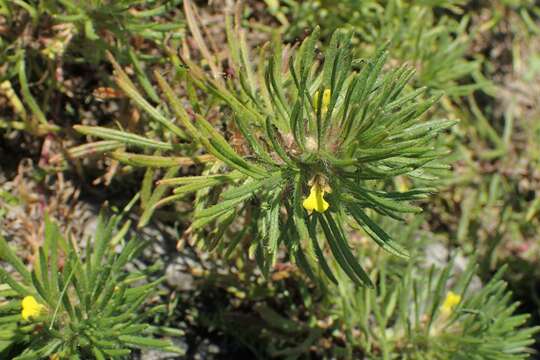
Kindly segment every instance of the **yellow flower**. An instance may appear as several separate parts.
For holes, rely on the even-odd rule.
[[[23,298],[22,303],[22,309],[21,314],[23,319],[27,321],[33,318],[38,316],[45,310],[45,306],[37,302],[37,300],[32,296],[27,296]]]
[[[323,92],[322,101],[321,113],[324,114],[327,112],[330,104],[331,96],[331,90],[326,88]],[[314,106],[316,110],[318,108],[319,96],[319,91],[316,91],[315,95],[314,96]]]
[[[321,186],[316,182],[311,188],[309,196],[303,201],[303,207],[310,212],[315,211],[322,213],[329,208],[329,204],[324,198],[325,190],[321,188]]]
[[[445,313],[451,313],[454,308],[458,305],[461,300],[461,296],[454,293],[455,292],[449,291],[446,297],[442,306],[442,311]]]
[[[410,183],[408,179],[406,177],[402,176],[397,176],[395,179],[395,183],[399,192],[406,192],[410,190]]]

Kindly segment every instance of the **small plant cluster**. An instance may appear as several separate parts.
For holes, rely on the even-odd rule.
[[[161,280],[143,284],[138,283],[148,276],[142,272],[126,272],[125,267],[147,244],[136,239],[128,241],[123,240],[130,226],[128,221],[118,230],[122,216],[117,215],[108,220],[103,216],[99,217],[93,242],[88,241],[84,250],[79,249],[79,245],[61,235],[56,224],[46,219],[45,226],[45,240],[39,250],[34,269],[30,272],[9,246],[4,238],[0,238],[0,258],[15,269],[16,275],[0,267],[2,289],[0,293],[0,352],[3,358],[23,359],[64,358],[94,358],[99,359],[122,358],[131,353],[133,348],[149,347],[182,353],[170,341],[156,338],[151,334],[158,330],[146,323],[140,314],[141,308],[149,297],[155,294],[157,285]],[[163,309],[158,305],[147,312],[148,316]],[[123,248],[118,254],[114,251],[119,245]]]
[[[345,323],[347,342],[347,350],[350,355],[355,347],[380,353],[380,358],[385,359],[391,358],[392,354],[401,354],[402,359],[465,359],[469,358],[488,359],[520,359],[534,341],[531,337],[540,329],[536,328],[521,329],[527,322],[529,316],[525,314],[518,315],[513,313],[519,304],[511,301],[511,294],[505,290],[507,285],[501,278],[504,273],[504,268],[500,269],[482,289],[470,289],[476,268],[472,260],[466,269],[458,276],[454,275],[453,259],[447,265],[441,269],[433,267],[416,270],[409,268],[404,270],[405,277],[400,278],[388,267],[382,267],[382,271],[377,271],[382,290],[378,293],[370,293],[363,289],[355,290],[347,286],[341,287],[340,294],[343,300],[336,302],[336,312],[340,319],[348,319]],[[412,261],[408,267],[414,266]],[[391,282],[398,281],[398,285]]]
[[[474,257],[464,264],[464,258],[459,254],[443,264],[428,263],[422,249],[430,242],[429,236],[419,229],[423,218],[404,226],[394,222],[378,218],[390,232],[399,232],[408,247],[416,249],[406,261],[367,244],[357,254],[376,263],[368,273],[377,285],[377,291],[364,287],[355,286],[343,272],[339,272],[339,284],[332,295],[325,296],[324,301],[317,300],[319,294],[312,292],[301,282],[286,296],[269,304],[260,304],[256,309],[258,316],[250,320],[249,325],[240,319],[242,306],[224,308],[216,321],[242,341],[253,337],[253,332],[259,333],[259,342],[270,343],[257,352],[259,358],[289,357],[294,358],[327,358],[331,356],[347,359],[365,358],[376,359],[423,359],[520,359],[525,357],[539,327],[524,327],[530,316],[526,314],[516,314],[515,309],[520,305],[511,299],[512,295],[502,277],[507,268],[502,268],[482,287],[477,276],[478,266]],[[255,286],[247,283],[235,291],[241,293],[260,293]],[[296,292],[302,294],[301,304],[287,305]],[[299,276],[293,272],[285,276]]]
[[[539,331],[538,300],[529,294],[537,282],[539,191],[538,113],[531,103],[540,73],[535,55],[539,10],[530,1],[494,1],[492,7],[460,0],[274,1],[239,3],[213,1],[198,8],[192,0],[50,1],[0,0],[0,101],[1,155],[8,154],[0,168],[0,226],[7,224],[0,235],[0,359],[96,359],[150,357],[155,349],[175,357],[218,358],[355,359],[515,360],[531,358]],[[72,220],[62,232],[57,220],[48,219],[43,203],[66,184],[78,183],[59,213],[73,202],[106,203],[125,210],[110,216],[99,213],[93,236],[72,236],[68,228],[82,222]],[[19,239],[11,229],[27,225],[26,208],[43,214],[43,239],[35,236],[42,224],[32,224],[28,239]],[[31,155],[32,187],[25,185],[21,161]],[[203,350],[197,341],[230,345],[231,349]],[[508,45],[507,39],[531,39],[530,46]],[[95,169],[89,159],[98,161],[99,179],[89,180]],[[19,140],[24,151],[8,155]],[[147,236],[130,236],[134,231],[151,234],[151,247]]]

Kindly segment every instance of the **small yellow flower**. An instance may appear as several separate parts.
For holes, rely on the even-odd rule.
[[[329,204],[324,198],[325,191],[316,181],[311,188],[309,196],[303,201],[303,207],[310,212],[315,211],[322,213],[329,208]]]
[[[406,192],[410,190],[410,183],[408,179],[406,177],[402,176],[397,176],[395,179],[395,183],[399,192]]]
[[[324,114],[327,112],[330,104],[331,96],[331,90],[326,88],[323,92],[322,101],[321,113]],[[315,95],[314,96],[314,106],[316,110],[318,108],[319,96],[319,91],[316,91]]]
[[[449,291],[446,297],[442,306],[442,311],[447,314],[452,312],[455,307],[459,304],[461,300],[461,296],[454,293],[455,292]]]
[[[22,305],[22,309],[21,314],[23,319],[27,321],[38,316],[45,310],[45,306],[37,302],[37,300],[32,296],[27,296],[23,298],[21,305]]]

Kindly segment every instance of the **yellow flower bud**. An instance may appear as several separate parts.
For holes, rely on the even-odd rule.
[[[39,316],[45,309],[45,305],[38,303],[36,299],[32,296],[27,296],[23,298],[21,305],[22,309],[21,314],[23,319],[27,321],[31,319]]]
[[[323,93],[322,100],[321,114],[325,114],[327,112],[330,104],[331,96],[331,90],[329,89],[325,89]],[[315,95],[314,96],[314,106],[316,110],[318,108],[319,100],[319,91],[316,91]]]
[[[449,291],[443,303],[442,307],[442,311],[447,314],[452,312],[454,308],[458,305],[461,300],[461,296],[454,293],[455,292]]]
[[[321,188],[320,184],[315,183],[311,188],[309,196],[303,201],[303,207],[310,212],[315,211],[322,213],[329,208],[329,204],[324,198],[325,190]]]

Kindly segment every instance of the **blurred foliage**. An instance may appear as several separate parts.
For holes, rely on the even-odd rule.
[[[335,29],[344,27],[351,30],[355,36],[355,55],[361,57],[369,57],[376,51],[377,45],[388,42],[391,56],[395,62],[411,64],[417,71],[415,78],[419,86],[427,86],[433,90],[444,90],[446,95],[454,97],[472,93],[475,89],[489,89],[489,82],[482,77],[480,70],[481,58],[468,56],[468,51],[476,30],[471,27],[470,15],[456,16],[463,13],[461,6],[467,1],[425,1],[373,0],[367,1],[347,0],[336,1],[283,2],[282,7],[276,8],[276,12],[290,13],[292,27],[287,23],[283,30],[289,38],[295,38],[313,23],[320,24],[324,34],[327,38]]]
[[[95,72],[103,62],[106,50],[111,51],[120,59],[132,63],[137,73],[142,73],[142,61],[149,65],[160,61],[163,44],[167,41],[183,37],[183,22],[172,18],[173,11],[181,1],[149,1],[129,0],[113,1],[103,0],[79,1],[43,0],[39,1],[1,0],[0,5],[0,94],[7,98],[0,115],[0,128],[24,130],[36,135],[41,135],[62,130],[63,123],[57,121],[61,110],[75,117],[80,116],[85,101],[81,99],[77,85],[88,83],[84,78],[86,72]],[[93,74],[93,81],[106,81],[106,72]],[[90,93],[84,94],[83,99],[88,97],[94,89],[90,89]],[[76,75],[77,68],[84,73]]]

